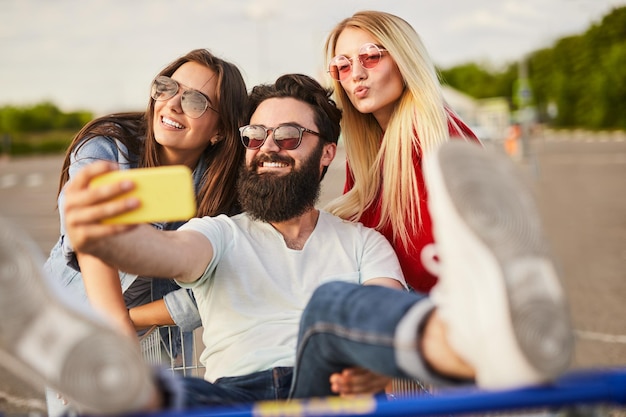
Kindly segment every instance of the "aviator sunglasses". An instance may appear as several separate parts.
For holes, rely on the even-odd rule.
[[[248,125],[239,128],[241,140],[244,146],[248,149],[259,149],[264,143],[268,136],[272,130],[274,143],[281,149],[286,150],[293,150],[300,146],[302,138],[304,132],[310,133],[317,136],[321,136],[318,132],[293,124],[285,124],[277,127],[266,127],[262,125]]]
[[[168,100],[175,96],[181,88],[184,90],[181,97],[181,106],[183,113],[194,119],[202,116],[208,108],[219,114],[217,110],[211,107],[209,98],[199,91],[181,86],[178,82],[167,76],[159,76],[154,79],[151,88],[151,97],[157,101],[163,101]]]
[[[362,67],[366,69],[374,69],[380,61],[384,53],[387,53],[387,50],[373,43],[367,43],[359,48],[357,58]],[[333,79],[340,81],[346,78],[351,73],[353,58],[348,58],[342,55],[336,55],[330,62],[328,72]]]

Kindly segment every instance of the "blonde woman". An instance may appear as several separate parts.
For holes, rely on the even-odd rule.
[[[343,109],[342,135],[347,155],[347,178],[343,195],[330,203],[327,209],[342,218],[358,221],[383,233],[392,244],[398,255],[407,283],[416,291],[428,293],[436,282],[437,258],[433,243],[430,216],[427,209],[427,196],[422,173],[422,158],[451,138],[478,139],[444,102],[437,73],[428,53],[415,30],[404,20],[394,15],[377,11],[361,11],[342,21],[332,30],[327,39],[325,48],[328,73],[333,82],[337,104]]]

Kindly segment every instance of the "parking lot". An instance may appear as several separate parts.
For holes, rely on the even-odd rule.
[[[626,366],[626,244],[626,142],[623,134],[590,135],[584,132],[569,132],[565,134],[547,133],[530,141],[528,157],[520,161],[520,166],[535,186],[545,224],[568,297],[578,339],[574,367]],[[33,237],[43,252],[47,253],[58,237],[58,216],[55,199],[62,157],[58,156],[0,159],[0,215],[20,226]],[[45,411],[42,391],[26,387],[5,371],[0,368],[0,412],[10,413],[41,412]],[[324,179],[322,203],[341,192],[345,173],[342,151]],[[500,147],[497,142],[486,145]]]

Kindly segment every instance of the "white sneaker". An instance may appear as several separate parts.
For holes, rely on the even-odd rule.
[[[464,360],[475,368],[477,384],[485,388],[504,388],[550,381],[566,370],[573,355],[574,339],[565,298],[542,234],[539,214],[532,194],[512,161],[469,141],[453,140],[441,146],[433,156],[425,161],[425,178],[429,195],[429,209],[433,222],[433,231],[440,258],[439,282],[430,294],[448,328],[448,335],[451,345]]]
[[[63,304],[55,295],[44,278],[41,267],[43,261],[41,254],[33,243],[4,220],[0,220],[0,364],[36,387],[47,385],[61,392],[71,405],[82,412],[102,414],[114,414],[139,410],[151,400],[155,391],[150,375],[150,370],[144,364],[138,348],[131,340],[118,334],[108,327],[90,320]]]

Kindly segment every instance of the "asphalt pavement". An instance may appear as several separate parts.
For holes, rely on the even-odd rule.
[[[577,344],[574,368],[616,366],[626,366],[626,243],[626,142],[624,133],[589,134],[584,132],[551,133],[545,132],[530,141],[525,157],[518,160],[520,167],[528,176],[536,191],[546,229],[569,301],[573,320],[577,333]],[[15,223],[33,237],[44,254],[48,253],[58,237],[58,215],[55,202],[62,155],[21,158],[0,158],[0,215]],[[45,414],[43,389],[31,389],[0,367],[0,413],[13,414]],[[320,205],[342,192],[345,171],[342,148],[324,180]],[[487,143],[486,145],[502,149],[501,143]]]

